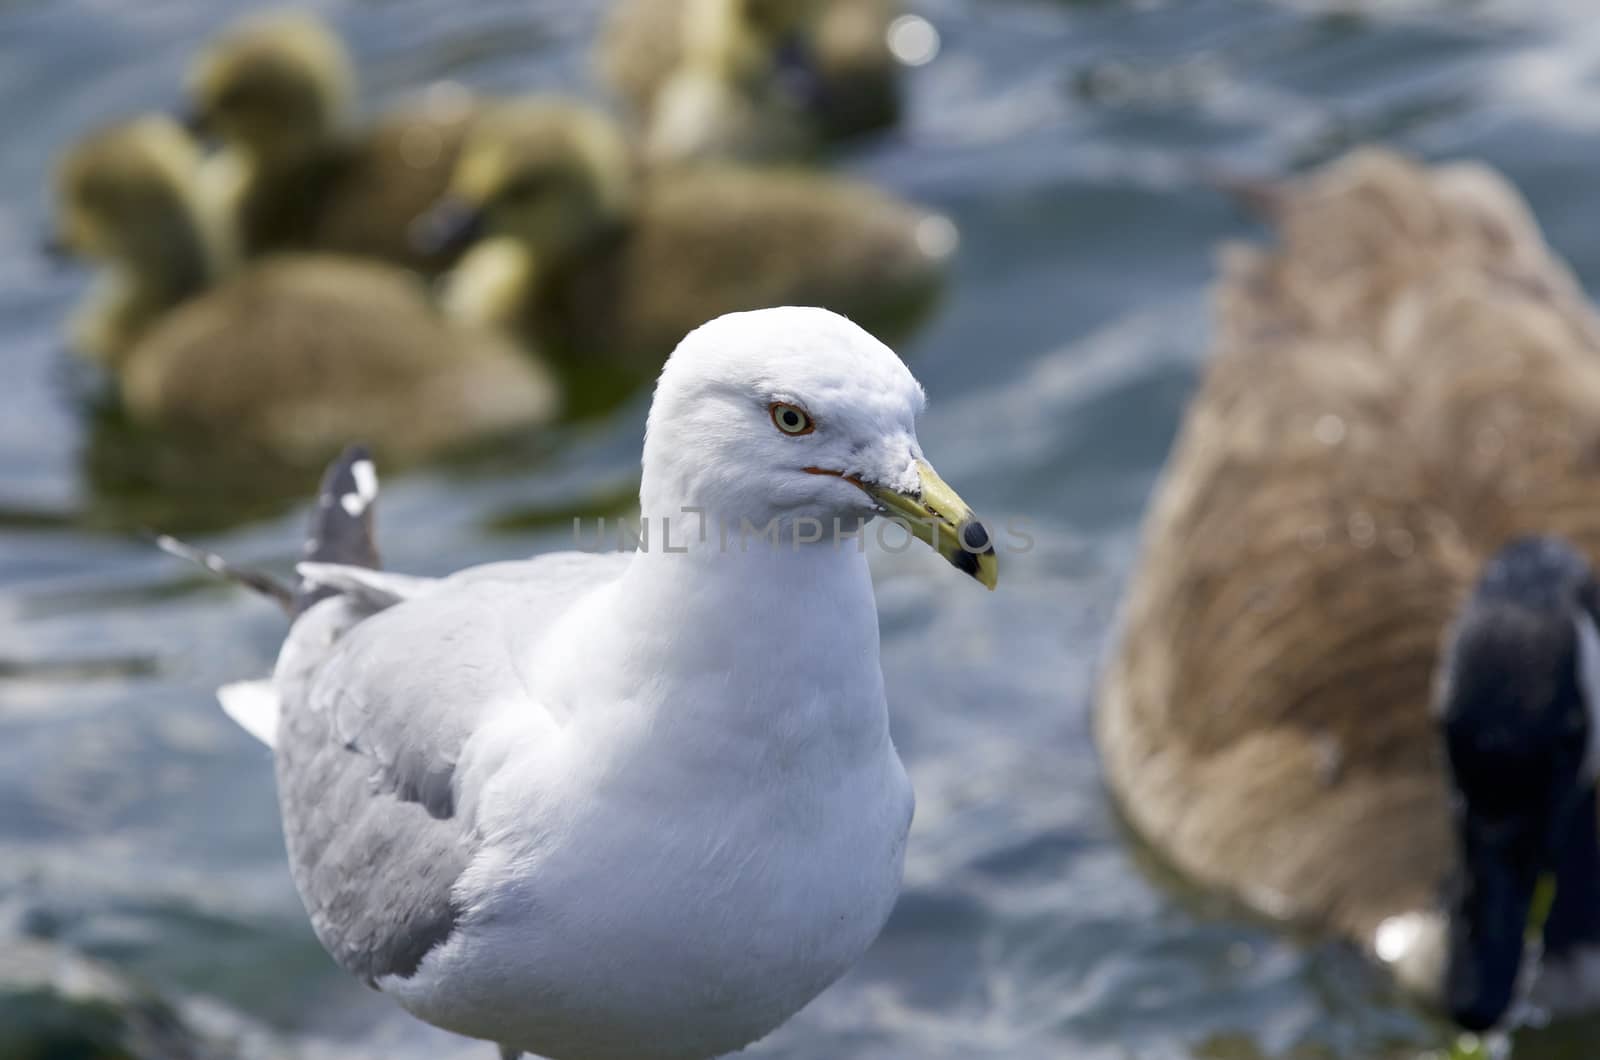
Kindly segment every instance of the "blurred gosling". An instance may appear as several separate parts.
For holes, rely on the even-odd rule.
[[[1594,570],[1600,547],[1600,321],[1513,187],[1481,164],[1423,165],[1367,149],[1289,185],[1254,192],[1279,230],[1275,249],[1230,248],[1216,294],[1216,349],[1149,512],[1117,650],[1103,678],[1096,729],[1109,783],[1135,827],[1180,868],[1271,917],[1310,923],[1347,937],[1470,1030],[1501,1023],[1541,943],[1533,1001],[1558,1014],[1600,1003],[1600,847],[1594,786],[1600,763],[1600,598]]]
[[[645,131],[647,155],[658,162],[720,158],[756,161],[805,157],[829,142],[891,126],[900,117],[899,64],[889,47],[889,34],[899,6],[897,0],[623,0],[615,6],[600,41],[595,65]]]
[[[567,102],[541,100],[507,104],[482,115],[463,154],[450,194],[423,226],[432,238],[448,244],[480,239],[452,275],[445,303],[464,319],[508,329],[568,368],[618,373],[636,380],[652,377],[678,341],[701,322],[729,312],[781,305],[816,305],[844,314],[888,343],[905,337],[935,302],[957,237],[950,221],[862,185],[805,173],[710,166],[645,174],[637,168],[615,124],[595,110]]]
[[[899,123],[902,113],[901,76],[905,65],[922,65],[937,56],[939,34],[929,22],[919,16],[902,14],[902,0],[829,0],[817,28],[814,52],[823,96],[822,127],[825,138],[836,141],[877,132]],[[898,55],[892,44],[898,36],[901,45]]]
[[[345,48],[329,27],[309,13],[287,12],[244,20],[202,51],[189,75],[192,116],[198,129],[219,139],[223,147],[206,168],[206,191],[235,216],[246,257],[282,250],[323,250],[381,259],[432,275],[449,265],[448,259],[418,253],[408,235],[409,225],[444,192],[475,107],[464,89],[448,84],[435,85],[421,101],[390,114],[368,130],[349,127],[356,78]]]
[[[76,309],[67,329],[75,350],[113,369],[157,321],[173,307],[203,292],[233,258],[227,226],[208,209],[195,185],[199,156],[193,141],[169,119],[147,116],[87,137],[63,156],[55,171],[54,194],[57,210],[51,251],[97,261],[105,266],[83,304]]]
[[[331,257],[284,255],[225,277],[193,190],[201,162],[197,146],[171,120],[151,116],[94,134],[69,151],[56,172],[57,242],[70,253],[102,263],[108,275],[73,336],[118,379],[123,404],[139,423],[199,432],[210,439],[264,448],[295,462],[317,460],[354,438],[368,439],[403,460],[545,422],[555,411],[555,392],[539,366],[499,336],[451,325],[430,305],[414,276],[391,266]]]

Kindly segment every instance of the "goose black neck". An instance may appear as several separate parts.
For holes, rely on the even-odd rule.
[[[1568,816],[1556,858],[1557,891],[1543,935],[1545,956],[1556,960],[1583,947],[1600,947],[1600,829],[1595,788],[1589,787],[1580,796]]]

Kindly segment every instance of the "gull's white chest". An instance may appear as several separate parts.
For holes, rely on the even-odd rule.
[[[550,775],[516,796],[530,812],[486,851],[457,888],[469,908],[458,932],[409,983],[383,984],[417,1014],[444,1027],[551,1055],[590,1058],[706,1057],[735,1050],[772,1030],[851,966],[879,933],[898,895],[913,802],[910,783],[886,733],[864,746],[824,750],[825,762],[792,761],[763,770],[708,772],[721,755],[643,755],[652,734],[611,732],[608,757],[549,754]]]

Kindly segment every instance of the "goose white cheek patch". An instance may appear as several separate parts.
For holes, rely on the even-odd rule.
[[[1593,617],[1585,609],[1574,619],[1577,636],[1577,674],[1580,693],[1583,698],[1588,716],[1588,739],[1584,768],[1586,778],[1593,780],[1600,778],[1600,632]]]

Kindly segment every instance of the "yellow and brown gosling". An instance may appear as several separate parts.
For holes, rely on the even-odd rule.
[[[1097,735],[1109,784],[1134,827],[1181,870],[1268,915],[1344,935],[1469,1029],[1500,1023],[1535,947],[1543,947],[1533,998],[1558,1013],[1600,1003],[1600,846],[1594,784],[1600,765],[1600,591],[1600,321],[1513,188],[1481,164],[1424,165],[1368,149],[1261,195],[1280,236],[1273,249],[1230,248],[1216,293],[1216,347],[1147,516],[1140,559],[1098,700]]]
[[[660,162],[714,158],[765,161],[806,157],[827,143],[887,127],[900,117],[899,65],[888,40],[899,11],[899,0],[624,0],[614,7],[597,49],[596,68],[643,128],[649,157]]]
[[[938,31],[923,17],[903,13],[901,0],[829,0],[815,31],[814,53],[822,95],[822,130],[829,141],[849,139],[889,128],[899,122],[902,112],[901,77],[904,66],[925,64],[936,56],[939,45]]]
[[[57,173],[58,241],[67,250],[104,266],[107,288],[74,330],[81,344],[116,377],[124,407],[141,424],[195,433],[218,443],[263,449],[296,462],[315,462],[357,438],[403,461],[546,422],[555,413],[555,391],[539,365],[499,335],[450,323],[436,310],[413,275],[395,267],[334,256],[283,255],[229,274],[212,246],[194,188],[202,161],[196,145],[170,120],[153,116],[95,133],[68,151]]]
[[[54,178],[56,217],[50,243],[54,251],[104,264],[91,292],[69,321],[69,338],[77,351],[105,365],[115,365],[168,310],[205,290],[232,259],[226,225],[207,208],[195,184],[200,158],[194,142],[169,119],[148,116],[87,137],[61,157]]]
[[[286,12],[244,19],[203,51],[189,73],[190,106],[196,128],[220,140],[221,149],[206,167],[205,192],[235,216],[243,253],[248,257],[283,250],[318,250],[380,259],[433,275],[450,263],[446,256],[419,254],[409,236],[410,225],[444,192],[476,106],[463,88],[446,83],[433,86],[418,101],[389,114],[369,128],[354,128],[351,117],[356,78],[343,44],[326,24],[308,13]]]
[[[729,312],[783,305],[815,305],[844,314],[888,343],[905,338],[935,302],[957,237],[949,220],[857,183],[799,172],[708,166],[646,174],[636,166],[615,123],[592,109],[568,102],[536,100],[508,104],[482,115],[462,156],[450,195],[426,222],[433,238],[449,243],[477,240],[451,277],[445,303],[464,319],[508,329],[567,369],[639,381],[649,379],[685,333],[707,320]]]

